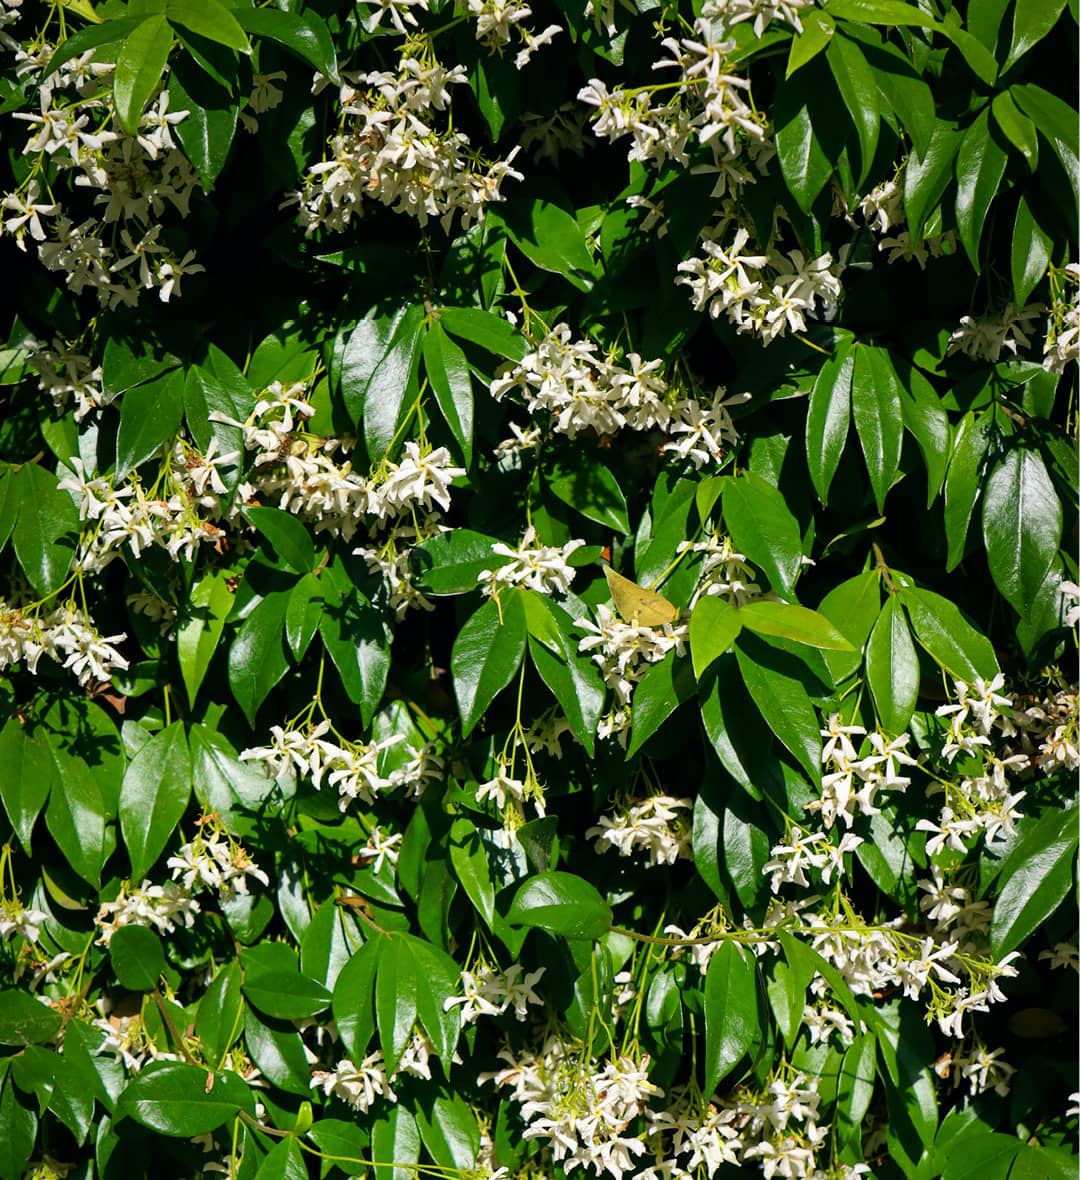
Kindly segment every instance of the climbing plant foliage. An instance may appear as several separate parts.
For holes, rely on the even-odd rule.
[[[8,298],[0,376],[0,1180],[195,1176],[681,1180],[721,1177],[1069,1177],[1076,1169],[1077,530],[1077,32],[1072,0],[0,0],[0,255]]]

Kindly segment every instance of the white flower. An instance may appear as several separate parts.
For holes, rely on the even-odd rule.
[[[526,530],[520,545],[515,548],[499,542],[492,546],[493,553],[508,559],[506,563],[494,569],[481,571],[478,578],[486,595],[491,595],[503,586],[521,585],[544,594],[558,593],[566,595],[576,572],[566,561],[574,551],[585,544],[584,540],[574,539],[562,546],[547,546],[538,542],[535,528],[531,524]]]

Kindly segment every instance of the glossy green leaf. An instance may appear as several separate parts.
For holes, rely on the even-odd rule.
[[[808,76],[804,74],[780,93],[775,115],[777,153],[784,181],[800,209],[807,213],[833,173],[833,167],[814,130],[813,119],[809,106],[809,92],[799,85]]]
[[[476,344],[490,352],[516,361],[521,359],[527,351],[526,342],[519,332],[503,317],[492,312],[472,307],[444,307],[439,310],[439,321],[446,332],[455,338]]]
[[[610,928],[612,920],[611,909],[592,884],[573,874],[557,871],[548,871],[528,879],[516,892],[507,917],[511,924],[543,929],[570,939],[594,940],[602,937]]]
[[[1012,86],[1009,92],[1022,111],[1033,120],[1039,131],[1051,146],[1058,158],[1071,185],[1074,206],[1080,191],[1080,148],[1077,143],[1080,138],[1076,123],[1075,111],[1069,104],[1040,86],[1029,82]]]
[[[408,1165],[415,1164],[419,1157],[420,1147],[420,1134],[413,1114],[404,1106],[398,1104],[392,1106],[376,1120],[372,1127],[372,1156],[376,1180],[411,1180],[415,1173]],[[407,1165],[400,1167],[386,1167],[388,1163]]]
[[[692,662],[695,676],[700,679],[706,669],[718,658],[731,647],[743,624],[740,612],[724,599],[713,595],[704,595],[699,599],[691,615],[689,629]]]
[[[1039,452],[1014,446],[991,470],[986,480],[982,510],[983,532],[990,571],[997,588],[1019,614],[1027,614],[1057,553],[1062,538],[1063,508]]]
[[[466,467],[471,466],[474,409],[471,376],[464,352],[445,331],[437,319],[429,327],[423,339],[423,353],[425,372],[433,390],[442,415],[461,449]]]
[[[0,799],[12,828],[24,850],[30,853],[31,837],[35,822],[45,804],[57,773],[49,748],[45,743],[27,731],[25,725],[16,717],[10,717],[0,731],[0,766],[5,767],[0,782]]]
[[[595,266],[584,235],[575,218],[558,205],[539,199],[508,202],[495,217],[502,222],[515,246],[537,267],[561,275],[579,289],[588,290],[595,272]]]
[[[757,975],[753,956],[731,939],[722,941],[711,957],[705,977],[704,999],[705,1013],[705,1067],[704,1095],[711,1096],[719,1084],[749,1050],[758,1034]]]
[[[475,907],[490,928],[493,922],[495,909],[495,887],[484,846],[473,822],[459,817],[451,823],[449,851],[451,864],[455,875]]]
[[[48,72],[52,72],[91,49],[113,44],[124,39],[130,32],[143,23],[144,16],[138,15],[104,21],[99,24],[91,24],[69,35],[57,45],[48,63]]]
[[[193,705],[223,632],[226,620],[233,606],[234,594],[229,588],[227,578],[217,573],[209,573],[195,583],[189,595],[187,609],[181,614],[175,634],[178,660],[189,703]]]
[[[937,662],[955,677],[970,684],[978,675],[988,682],[999,670],[993,646],[964,616],[954,603],[927,589],[901,589],[899,595],[908,613],[911,626],[917,640]]]
[[[473,1110],[462,1094],[444,1088],[438,1093],[427,1093],[419,1104],[415,1112],[421,1138],[426,1149],[441,1168],[466,1173],[475,1166],[481,1143],[480,1132]]]
[[[574,620],[548,597],[528,591],[524,597],[529,633],[529,650],[533,665],[560,705],[575,735],[591,757],[594,750],[597,726],[605,703],[605,688],[595,664],[587,655],[579,653],[580,632],[576,630]],[[536,616],[544,620],[543,630],[547,637],[544,641],[537,639]]]
[[[950,571],[963,559],[970,520],[982,487],[985,459],[991,436],[993,419],[987,412],[968,413],[959,424],[945,482],[945,503],[944,518],[948,550],[945,568]]]
[[[1019,109],[1008,92],[1001,92],[994,97],[991,108],[994,121],[1005,137],[1024,157],[1030,170],[1034,172],[1038,165],[1038,138],[1035,124],[1025,115]]]
[[[267,1016],[288,1020],[302,1019],[314,1016],[323,1011],[331,1004],[331,994],[322,985],[297,973],[270,971],[250,971],[244,980],[243,987],[244,995],[251,1004]]]
[[[151,928],[139,925],[127,925],[118,929],[112,934],[109,944],[109,957],[118,982],[124,987],[134,991],[150,991],[157,987],[160,977],[165,972],[165,958],[161,939]]]
[[[183,722],[176,722],[153,737],[140,749],[127,768],[121,789],[119,809],[120,825],[131,863],[131,875],[137,882],[143,878],[164,850],[187,807],[192,787],[192,766]]]
[[[285,632],[289,649],[294,659],[301,660],[306,652],[319,626],[324,608],[324,600],[319,579],[313,574],[305,574],[290,591],[285,618]]]
[[[497,695],[510,683],[520,666],[527,640],[526,618],[520,595],[511,590],[501,594],[498,600],[490,599],[477,609],[460,630],[454,644],[451,661],[454,686],[462,721],[463,735],[468,735]]]
[[[631,736],[626,751],[626,758],[632,758],[678,707],[694,695],[696,688],[693,672],[689,662],[677,656],[675,652],[670,652],[664,658],[648,667],[637,684],[633,695]]]
[[[279,1141],[269,1152],[263,1160],[254,1176],[254,1180],[307,1180],[309,1174],[302,1151],[294,1137]]]
[[[183,416],[183,397],[185,381],[183,372],[178,369],[129,390],[125,395],[121,404],[120,423],[117,445],[116,477],[120,478],[139,466],[171,441],[179,427]]]
[[[857,1138],[860,1133],[873,1096],[876,1074],[876,1042],[871,1034],[865,1033],[856,1037],[844,1054],[837,1094],[837,1131],[843,1143]]]
[[[273,40],[335,84],[339,81],[334,43],[326,23],[316,11],[309,9],[299,13],[266,7],[258,8],[245,8],[241,6],[234,9],[233,15],[245,31],[258,37]]]
[[[220,1068],[226,1053],[241,1033],[243,1026],[243,1000],[241,987],[242,979],[238,962],[229,962],[220,967],[200,1001],[195,1021],[195,1032],[208,1054],[208,1062],[212,1067]]]
[[[311,1071],[305,1046],[292,1021],[260,1018],[253,1009],[247,1008],[243,1018],[245,1046],[249,1055],[265,1079],[287,1093],[305,1097],[311,1094]]]
[[[127,1084],[117,1103],[116,1117],[129,1117],[141,1125],[162,1134],[185,1139],[213,1131],[234,1119],[242,1111],[253,1114],[254,1104],[250,1089],[236,1074],[228,1072],[211,1073],[194,1065],[171,1061],[151,1063]]]
[[[366,1056],[370,1041],[375,1031],[374,996],[375,979],[385,940],[380,938],[372,938],[344,964],[335,982],[332,1000],[332,1013],[343,1042],[353,1059],[361,1060]]]
[[[785,77],[790,78],[794,73],[827,47],[835,32],[835,21],[824,11],[815,8],[807,11],[802,18],[802,32],[793,37],[786,66]]]
[[[1072,890],[1077,843],[1076,823],[1071,829],[1048,846],[1032,850],[1030,856],[1008,876],[994,904],[990,936],[994,957],[998,959],[1020,946],[1052,915]]]
[[[229,7],[217,0],[166,0],[166,10],[169,21],[211,41],[245,53],[250,52],[250,44],[246,34]]]
[[[23,1046],[50,1041],[60,1031],[62,1016],[48,1004],[43,1004],[27,992],[16,988],[5,988],[0,991],[0,1044],[10,1046]]]
[[[117,55],[113,79],[113,92],[118,120],[125,131],[134,136],[143,110],[162,78],[172,45],[173,33],[164,16],[159,13],[148,16],[127,34]]]
[[[63,584],[72,560],[79,531],[78,511],[68,493],[58,488],[56,475],[33,463],[27,463],[9,477],[11,485],[9,493],[18,497],[20,508],[12,530],[11,539],[19,562],[27,579],[38,594],[44,596],[56,591]]]
[[[866,675],[881,726],[887,735],[899,735],[906,732],[918,697],[920,680],[919,665],[914,643],[903,611],[895,597],[891,595],[886,601],[868,641],[866,652]]]
[[[848,349],[825,361],[816,379],[810,396],[806,425],[806,456],[811,479],[820,501],[826,504],[830,486],[840,462],[848,434],[851,408],[851,387],[856,354]]]
[[[494,570],[510,561],[509,557],[493,553],[492,546],[497,543],[495,538],[467,529],[458,528],[446,531],[413,548],[410,553],[410,563],[417,586],[426,593],[437,595],[449,595],[465,593],[474,590],[480,585],[479,576],[484,570]]]
[[[912,240],[920,240],[925,222],[941,200],[953,176],[953,164],[961,143],[962,135],[953,123],[938,119],[925,151],[912,151],[904,173],[904,207]]]
[[[291,570],[298,573],[312,572],[316,564],[316,552],[314,540],[306,527],[295,517],[286,512],[270,507],[247,507],[244,514],[259,533],[269,542],[273,549]]]
[[[9,1075],[0,1080],[0,1124],[4,1129],[4,1133],[0,1138],[0,1175],[5,1180],[19,1180],[26,1172],[26,1166],[33,1151],[38,1125],[38,1118],[28,1101],[18,1094],[13,1077]]]
[[[259,602],[243,621],[229,650],[228,661],[229,685],[235,698],[252,726],[259,707],[270,691],[286,673],[288,665],[284,644],[283,627],[289,600],[288,592],[273,592]]]
[[[170,71],[168,87],[171,111],[188,110],[188,116],[175,126],[175,133],[185,154],[197,172],[204,190],[209,192],[226,165],[235,136],[238,118],[238,105],[227,91],[215,85],[200,71],[186,61],[174,63]]]
[[[1018,307],[1023,307],[1031,294],[1045,276],[1053,251],[1053,242],[1051,236],[1045,232],[1032,211],[1025,197],[1021,196],[1018,206],[1012,234],[1011,273],[1014,300]]]
[[[339,673],[350,700],[359,705],[364,725],[369,724],[384,693],[390,666],[390,636],[381,615],[374,608],[354,598],[348,600],[339,607],[327,606],[319,621],[319,632],[325,647]]]
[[[851,656],[828,653],[825,658],[831,672],[838,681],[853,673],[861,662],[861,652],[879,615],[881,595],[877,573],[866,571],[836,585],[820,603],[818,610],[851,643],[857,654]]]
[[[614,475],[598,454],[591,455],[578,451],[573,465],[556,467],[547,484],[553,494],[577,512],[589,519],[625,535],[630,531],[626,499]]]
[[[405,399],[413,373],[422,337],[424,310],[421,305],[405,305],[388,315],[371,314],[357,324],[350,336],[344,352],[341,375],[341,390],[345,406],[354,421],[364,420],[364,436],[370,458],[375,462],[383,457],[395,436],[406,407]]]
[[[773,601],[752,599],[738,608],[736,614],[741,626],[755,633],[784,639],[816,649],[841,652],[851,652],[855,649],[849,640],[822,614],[799,605]]]
[[[106,844],[106,805],[101,789],[88,764],[67,746],[55,732],[42,733],[50,750],[55,769],[45,815],[46,826],[72,869],[85,880],[95,886],[100,882],[102,870],[108,851]]]
[[[1020,0],[1013,9],[1012,41],[1002,70],[1008,70],[1023,56],[1051,33],[1066,7],[1066,0]]]
[[[723,516],[734,546],[765,572],[774,591],[784,597],[793,597],[795,581],[802,565],[802,539],[798,523],[788,507],[781,492],[758,475],[746,473],[728,482],[723,493]]]
[[[1007,152],[1001,145],[991,124],[989,109],[984,109],[965,132],[956,157],[956,173],[957,181],[956,214],[958,233],[971,263],[978,273],[981,269],[979,249],[989,209],[1003,178],[1007,161]]]
[[[858,43],[841,34],[832,38],[826,50],[826,58],[837,86],[854,123],[859,143],[861,163],[858,179],[860,187],[868,174],[876,154],[881,122],[877,86],[874,75]]]
[[[419,977],[410,945],[403,939],[387,935],[375,982],[375,1012],[381,1048],[389,1072],[393,1072],[412,1036],[417,1018],[417,992],[425,983]]]
[[[885,499],[898,471],[902,444],[902,424],[901,387],[888,351],[874,346],[862,345],[856,350],[852,382],[852,411],[878,512],[883,512]]]
[[[904,428],[916,441],[925,464],[927,483],[927,507],[931,506],[937,498],[944,480],[949,459],[951,438],[948,417],[935,390],[927,379],[917,370],[913,368],[906,373],[906,384],[902,384],[900,402]]]

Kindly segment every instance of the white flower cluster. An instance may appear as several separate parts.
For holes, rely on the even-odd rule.
[[[414,217],[422,227],[431,219],[438,219],[447,233],[459,214],[464,227],[482,217],[485,205],[502,200],[501,185],[508,179],[524,179],[511,165],[519,149],[515,148],[505,160],[489,162],[470,149],[467,136],[452,128],[450,87],[468,82],[462,65],[448,70],[439,64],[418,60],[405,48],[395,71],[378,71],[349,75],[340,92],[344,127],[329,141],[330,158],[307,169],[303,191],[293,198],[300,204],[300,220],[309,234],[321,227],[336,231],[346,228],[354,216],[362,216],[365,200],[373,200]],[[446,127],[437,128],[435,115],[445,116]]]
[[[444,1010],[460,1005],[462,1024],[472,1024],[480,1015],[499,1016],[512,1007],[517,1021],[525,1021],[528,1016],[528,1004],[542,1005],[544,1000],[532,989],[545,973],[544,966],[523,975],[524,969],[520,963],[514,963],[504,971],[482,963],[471,971],[461,971],[462,995],[446,998]]]
[[[1003,1097],[1009,1094],[1011,1087],[1011,1078],[1016,1069],[1001,1058],[1005,1050],[1001,1048],[990,1051],[982,1045],[975,1045],[968,1053],[959,1049],[944,1055],[934,1066],[939,1077],[947,1078],[951,1075],[954,1087],[958,1088],[966,1084],[971,1098],[992,1091]]]
[[[651,1135],[671,1136],[670,1146],[660,1150],[666,1161],[642,1173],[643,1180],[661,1180],[666,1177],[697,1174],[702,1167],[709,1176],[720,1171],[723,1164],[744,1165],[759,1161],[763,1175],[807,1179],[824,1174],[816,1168],[815,1154],[828,1140],[830,1128],[818,1124],[818,1080],[795,1070],[786,1076],[777,1076],[761,1091],[737,1091],[730,1099],[709,1101],[690,1087],[672,1093],[666,1111],[646,1114]],[[856,1165],[852,1171],[829,1174],[854,1176],[870,1170],[864,1165]]]
[[[673,68],[680,74],[675,82],[609,90],[603,81],[594,77],[578,92],[578,100],[598,110],[591,127],[596,136],[613,140],[629,135],[633,140],[627,159],[664,165],[668,160],[689,166],[691,144],[710,145],[716,164],[724,158],[717,145],[722,144],[728,158],[738,157],[746,140],[761,141],[765,135],[763,119],[745,99],[750,83],[735,72],[731,59],[736,42],[725,38],[725,30],[704,14],[693,23],[694,38],[667,38],[661,43],[670,56],[653,64],[653,70]]]
[[[1047,371],[1060,374],[1080,358],[1080,277],[1080,263],[1069,263],[1058,273],[1060,288],[1056,290],[1052,280],[1053,299],[1049,312],[1044,348],[1043,366]]]
[[[625,427],[640,431],[658,429],[671,436],[662,449],[678,459],[690,459],[696,468],[721,459],[738,438],[727,407],[745,400],[747,395],[728,397],[720,388],[709,403],[690,397],[678,397],[661,374],[660,360],[645,361],[638,353],[629,353],[622,364],[600,354],[595,342],[575,339],[567,323],[558,323],[520,362],[503,366],[489,388],[498,401],[514,390],[523,398],[530,414],[550,413],[552,429],[573,439],[588,431],[602,436],[613,434]]]
[[[347,446],[347,440],[309,435],[302,426],[314,413],[303,382],[286,385],[276,382],[267,388],[245,423],[217,416],[217,420],[242,428],[245,449],[254,453],[250,484],[241,488],[242,499],[275,498],[278,508],[311,521],[317,530],[338,533],[347,541],[353,537],[363,516],[376,521],[395,521],[398,517],[422,511],[448,510],[450,503],[449,487],[453,479],[465,474],[464,469],[454,466],[446,447],[425,451],[416,441],[406,441],[400,462],[385,462],[370,479],[352,470],[351,463],[334,461],[333,454]]]
[[[702,555],[698,575],[698,583],[690,604],[691,610],[700,598],[706,596],[722,597],[735,607],[761,595],[761,589],[756,583],[756,574],[745,556],[734,549],[729,536],[710,532],[701,542],[682,541],[678,547],[678,553],[689,552]]]
[[[995,362],[999,359],[1003,349],[1016,356],[1018,348],[1028,349],[1031,345],[1029,334],[1045,307],[1036,303],[1019,309],[1010,301],[999,311],[976,318],[969,315],[961,317],[960,325],[949,337],[947,355],[959,352],[976,360]]]
[[[321,789],[324,778],[340,794],[339,805],[343,812],[355,800],[370,804],[381,794],[403,787],[410,796],[419,797],[432,779],[441,775],[443,762],[428,746],[414,751],[412,757],[402,765],[385,773],[380,769],[383,753],[406,739],[400,734],[368,744],[345,740],[331,741],[322,736],[331,730],[329,719],[315,726],[300,730],[286,730],[281,726],[271,727],[271,745],[246,749],[239,755],[242,761],[260,761],[274,777],[283,771],[308,779],[316,789]]]
[[[540,33],[534,33],[523,24],[533,15],[530,5],[519,0],[467,0],[467,8],[470,15],[476,18],[476,39],[492,52],[501,52],[510,42],[515,31],[521,39],[522,47],[515,56],[514,63],[516,70],[522,70],[537,50],[548,44],[563,30],[558,24],[547,25]]]
[[[824,832],[808,832],[793,824],[785,836],[785,842],[775,845],[771,850],[771,859],[762,867],[762,873],[771,874],[770,887],[775,895],[784,884],[794,884],[805,888],[811,885],[805,871],[810,868],[818,873],[823,884],[830,885],[834,875],[841,877],[844,869],[843,857],[863,843],[863,838],[847,831],[837,844],[833,844]]]
[[[643,850],[652,865],[674,864],[678,858],[691,858],[689,825],[683,812],[693,812],[693,800],[659,794],[620,808],[611,816],[600,816],[598,825],[586,830],[586,838],[596,837],[594,847],[600,853],[614,848],[622,857],[632,857],[638,849]]]
[[[663,1091],[648,1080],[648,1056],[637,1061],[627,1055],[609,1061],[600,1069],[552,1035],[539,1052],[501,1050],[499,1056],[508,1062],[507,1068],[479,1077],[509,1088],[527,1125],[523,1139],[540,1139],[550,1150],[552,1159],[568,1174],[580,1167],[599,1175],[606,1172],[617,1180],[633,1172],[647,1148],[640,1136],[626,1133],[628,1124],[645,1112],[649,1099],[663,1096]]]
[[[339,1098],[362,1113],[368,1111],[378,1098],[384,1097],[395,1103],[398,1098],[390,1086],[398,1076],[409,1075],[431,1081],[432,1076],[429,1061],[432,1045],[423,1035],[414,1033],[392,1075],[388,1075],[382,1052],[377,1050],[366,1056],[358,1066],[348,1059],[340,1059],[332,1070],[313,1070],[311,1084],[312,1088],[321,1089],[325,1095]]]
[[[938,257],[956,247],[956,231],[951,229],[941,233],[924,236],[916,242],[912,238],[906,224],[906,213],[903,203],[903,174],[901,170],[892,178],[879,184],[861,200],[859,208],[868,227],[880,236],[894,231],[889,237],[882,236],[878,244],[879,251],[886,253],[887,262],[891,264],[897,261],[914,261],[924,270],[929,257]]]
[[[492,553],[508,559],[506,563],[493,569],[481,571],[478,577],[485,595],[490,596],[503,587],[520,585],[542,594],[567,594],[576,572],[566,561],[575,550],[585,545],[585,540],[574,539],[562,546],[547,546],[538,541],[535,528],[529,525],[519,546],[513,547],[500,542],[492,546]]]
[[[761,37],[766,27],[775,20],[781,20],[792,26],[798,34],[803,31],[799,13],[806,8],[815,6],[817,0],[707,0],[702,9],[703,17],[714,19],[730,29],[743,21],[752,21],[755,37]]]
[[[912,780],[902,774],[901,767],[917,766],[917,761],[905,751],[911,735],[903,734],[891,739],[879,732],[868,734],[870,751],[860,756],[851,739],[868,735],[866,729],[858,724],[844,725],[838,714],[832,714],[820,735],[826,739],[822,752],[822,763],[828,772],[822,776],[821,798],[806,805],[808,811],[820,811],[825,830],[831,829],[839,818],[850,829],[857,815],[878,815],[877,797],[880,791],[904,791]]]
[[[724,313],[738,331],[759,338],[764,346],[789,332],[805,332],[807,316],[829,320],[834,316],[841,292],[839,276],[844,261],[835,261],[829,252],[809,260],[796,248],[786,254],[774,248],[755,253],[747,228],[739,226],[730,242],[726,243],[726,218],[701,237],[701,254],[678,264],[679,282],[690,287],[693,307],[716,318]]]
[[[227,899],[237,894],[246,894],[248,890],[247,880],[249,876],[268,887],[270,878],[251,859],[245,849],[225,835],[223,831],[203,830],[193,840],[184,844],[166,863],[175,881],[181,881],[183,889],[189,892],[210,889]]]
[[[672,650],[680,656],[684,653],[689,634],[689,623],[678,622],[655,627],[624,623],[605,603],[596,606],[597,622],[582,618],[576,624],[589,632],[579,643],[579,652],[590,652],[600,669],[602,677],[615,696],[615,710],[600,723],[598,731],[601,737],[616,735],[623,741],[631,725],[630,703],[634,687],[644,673],[643,665],[659,662]]]
[[[31,943],[37,943],[41,926],[48,918],[48,914],[32,906],[28,907],[24,905],[17,899],[0,898],[0,939],[6,940],[15,937],[20,937]]]
[[[89,477],[84,462],[76,456],[68,460],[73,472],[60,481],[58,486],[73,493],[79,504],[80,519],[87,525],[77,560],[86,572],[99,572],[126,550],[137,559],[149,547],[157,546],[166,550],[172,558],[191,561],[202,544],[215,545],[224,532],[214,521],[225,516],[224,499],[228,493],[218,468],[236,462],[237,454],[216,455],[216,441],[212,441],[205,455],[201,455],[188,444],[177,439],[154,488],[158,495],[148,494],[139,475],[132,471],[118,486],[111,475]]]
[[[74,419],[79,422],[114,399],[103,391],[101,366],[93,366],[90,358],[77,350],[73,344],[55,337],[49,348],[30,337],[22,343],[29,351],[28,363],[38,375],[39,390],[49,395],[56,411],[63,412],[74,398]]]
[[[122,130],[113,105],[110,64],[95,61],[92,50],[47,75],[38,87],[38,113],[14,112],[13,118],[30,124],[31,133],[22,152],[37,159],[21,188],[0,197],[0,235],[9,234],[25,252],[28,239],[35,244],[41,262],[50,270],[62,272],[72,293],[94,292],[103,307],[134,306],[144,291],[156,290],[163,303],[179,293],[183,276],[204,270],[190,250],[180,258],[160,240],[167,203],[183,217],[188,215],[190,197],[198,182],[195,173],[173,139],[172,129],[190,113],[169,110],[169,91],[161,89],[141,117],[134,136]],[[73,173],[73,187],[91,189],[100,212],[77,222],[57,199],[56,182],[63,173]],[[29,73],[46,64],[55,47],[43,43],[31,55],[20,49],[18,71]],[[42,191],[42,177],[47,177],[48,194]]]
[[[115,669],[127,669],[128,662],[113,645],[127,639],[125,634],[102,636],[89,617],[71,601],[44,614],[35,609],[22,609],[0,599],[0,671],[22,662],[30,673],[34,673],[43,654],[73,673],[84,687],[94,681],[108,683]]]
[[[189,929],[200,910],[199,903],[187,888],[174,882],[156,885],[145,879],[138,888],[125,883],[117,899],[102,904],[95,918],[95,923],[101,931],[97,943],[107,947],[114,933],[124,925],[141,925],[150,927],[163,934],[171,934],[179,923]]]
[[[539,817],[547,814],[543,788],[529,764],[524,781],[513,776],[513,764],[504,757],[497,759],[495,777],[478,785],[476,793],[477,803],[491,799],[509,825],[507,831],[524,821],[526,801],[531,800]]]

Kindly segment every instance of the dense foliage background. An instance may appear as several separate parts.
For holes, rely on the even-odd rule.
[[[139,1176],[610,1177],[821,1176],[1070,1177],[1076,1170],[1076,482],[1077,234],[1076,5],[1060,0],[588,0],[281,0],[0,0],[0,255],[13,308],[0,368],[0,1179]]]

